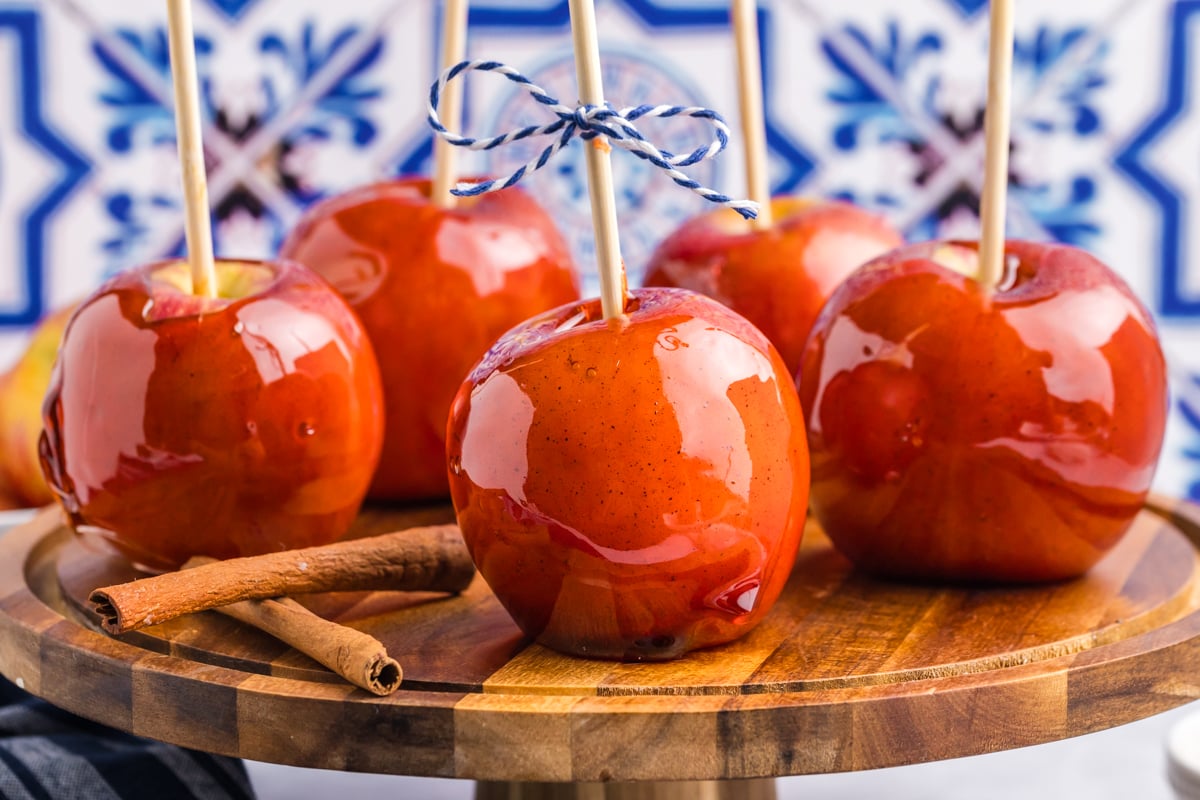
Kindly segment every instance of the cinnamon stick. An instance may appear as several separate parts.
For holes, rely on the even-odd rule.
[[[226,560],[95,590],[89,598],[106,632],[121,634],[195,612],[247,600],[329,591],[381,590],[462,592],[471,582],[475,569],[456,525],[436,525],[321,546]]]
[[[383,644],[368,634],[322,618],[290,598],[271,600],[247,600],[216,608],[218,612],[268,633],[297,650],[307,655],[355,685],[381,696],[395,692],[403,678],[402,666],[388,655]]]

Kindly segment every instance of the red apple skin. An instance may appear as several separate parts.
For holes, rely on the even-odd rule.
[[[747,632],[764,617],[789,577],[806,515],[809,468],[800,408],[788,371],[765,337],[746,320],[711,300],[680,289],[644,289],[633,292],[624,321],[603,321],[598,301],[569,304],[529,320],[504,335],[469,376],[454,400],[448,427],[448,459],[453,500],[465,540],[483,577],[525,633],[548,647],[579,656],[631,660],[661,660],[731,640]]]
[[[375,346],[383,378],[386,418],[383,454],[369,494],[375,499],[420,501],[448,495],[445,460],[445,424],[452,399],[466,374],[501,334],[528,317],[579,298],[578,280],[566,245],[550,217],[527,195],[516,188],[461,201],[452,209],[439,208],[429,200],[429,180],[407,179],[360,188],[311,208],[283,245],[282,255],[302,262],[328,279],[355,308]]]
[[[186,293],[159,279],[161,264],[120,273],[84,302],[68,324],[43,408],[46,428],[40,452],[46,476],[79,533],[104,539],[135,563],[153,570],[175,569],[193,555],[226,558],[327,543],[343,535],[358,510],[378,458],[382,436],[382,391],[372,348],[352,310],[329,285],[296,263],[258,263],[267,277],[259,290],[238,299],[207,300]]]
[[[848,203],[811,201],[800,198],[777,198],[772,201],[773,226],[754,230],[726,208],[691,219],[659,245],[649,264],[644,285],[682,287],[705,294],[739,312],[762,330],[776,347],[793,375],[798,371],[808,334],[826,299],[848,274],[869,260],[903,244],[903,238],[882,219]]]
[[[39,459],[39,440],[43,427],[41,409],[63,331],[76,306],[72,304],[55,310],[40,320],[31,335],[26,349],[12,369],[0,379],[0,471],[4,472],[8,490],[18,507],[43,506],[54,502],[55,498],[44,478]]]
[[[1151,316],[1116,275],[1089,254],[1067,246],[1008,242],[1006,254],[1017,261],[1015,279],[989,296],[979,283],[930,260],[941,244],[923,243],[883,256],[854,273],[834,294],[814,327],[799,378],[813,464],[812,509],[836,546],[859,567],[872,573],[903,578],[975,582],[1042,582],[1079,576],[1117,543],[1144,504],[1163,440],[1167,407],[1166,366]],[[976,244],[956,243],[951,246],[977,250]]]

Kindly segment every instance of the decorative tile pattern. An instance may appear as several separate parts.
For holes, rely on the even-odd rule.
[[[1200,0],[1049,0],[1018,6],[1010,235],[1071,242],[1089,248],[1123,275],[1159,317],[1170,355],[1176,398],[1159,484],[1164,491],[1200,493],[1200,247],[1193,222],[1200,192],[1197,170]],[[0,0],[0,64],[0,103],[14,111],[0,115],[0,356],[6,361],[22,343],[25,329],[45,308],[78,296],[115,269],[179,252],[182,232],[162,0],[87,3],[82,0]],[[436,71],[441,2],[429,0],[194,0],[217,251],[242,257],[269,256],[309,203],[357,184],[395,174],[427,171],[433,144],[424,122],[424,98]],[[848,198],[884,214],[913,238],[977,234],[988,25],[985,0],[856,0],[760,0],[760,17],[772,175],[776,191]],[[695,102],[737,117],[727,0],[597,0],[608,92],[613,102]],[[573,94],[567,0],[472,0],[468,54],[509,62],[568,99]],[[705,205],[636,160],[616,154],[625,255],[634,284],[658,239]],[[579,146],[572,145],[550,168],[528,180],[527,189],[554,210],[586,270],[592,245]],[[505,82],[476,77],[467,82],[467,129],[477,136],[537,119],[538,109]],[[736,140],[727,155],[695,172],[698,178],[731,195],[743,191],[741,148]],[[653,120],[646,130],[667,148],[684,149],[708,132],[694,124]],[[518,147],[463,161],[465,172],[503,171],[529,155]]]
[[[1200,252],[1193,233],[1186,224],[1193,203],[1200,201],[1200,176],[1177,170],[1179,152],[1195,152],[1200,142],[1200,113],[1194,106],[1192,94],[1198,67],[1194,60],[1200,52],[1200,1],[1186,0],[1175,5],[1170,14],[1170,38],[1164,65],[1165,86],[1159,92],[1162,96],[1160,108],[1115,156],[1115,163],[1151,200],[1160,214],[1160,247],[1156,255],[1161,277],[1158,298],[1158,312],[1167,317],[1200,317]]]
[[[0,237],[0,254],[8,267],[0,276],[0,325],[26,326],[35,321],[46,311],[44,281],[48,261],[46,249],[47,223],[89,172],[89,163],[51,121],[45,118],[43,104],[45,56],[40,18],[34,10],[0,7],[0,57],[16,68],[5,72],[6,79],[0,82],[0,103],[12,112],[0,114],[0,224],[5,232]]]
[[[210,0],[212,5],[231,19],[236,21],[256,0]]]
[[[733,64],[734,54],[725,7],[711,3],[661,5],[643,1],[603,4],[597,13],[603,32],[602,50],[606,97],[617,106],[647,102],[705,106],[729,113],[737,107],[734,79],[727,69],[712,76],[711,63]],[[485,0],[473,4],[471,56],[495,58],[520,67],[537,83],[561,98],[573,98],[575,81],[566,2],[540,15],[501,11],[512,4]],[[711,209],[700,199],[681,191],[654,167],[619,153],[613,160],[619,203],[624,257],[633,283],[637,283],[647,257],[659,239],[688,217]],[[525,187],[546,206],[561,210],[560,220],[584,269],[594,261],[582,145],[576,142],[557,158],[549,174],[530,178]],[[497,132],[545,120],[517,87],[477,79],[468,85],[468,113],[472,130]],[[676,119],[641,121],[640,128],[662,148],[685,153],[711,137],[710,127],[697,121]],[[788,158],[777,160],[779,182],[796,188],[813,166],[804,148],[767,113],[768,136]],[[734,193],[740,182],[740,149],[737,145],[717,159],[687,170],[703,184]],[[503,175],[535,156],[542,144],[526,143],[491,152],[478,166],[484,171]],[[427,169],[427,163],[402,162],[402,172]],[[771,28],[771,13],[764,10],[759,21],[764,30]],[[596,290],[596,278],[589,269],[584,277],[589,289]]]

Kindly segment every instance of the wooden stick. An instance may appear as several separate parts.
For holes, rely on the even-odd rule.
[[[174,572],[94,590],[89,598],[105,630],[114,634],[125,633],[194,612],[248,600],[327,591],[382,590],[460,592],[470,584],[475,569],[456,525],[441,525],[413,529],[327,545],[222,561],[184,572]]]
[[[749,199],[759,204],[759,214],[752,224],[756,229],[765,229],[773,225],[768,166],[758,21],[758,0],[733,0],[731,12],[736,45],[740,108],[748,195]]]
[[[468,18],[468,0],[445,0],[442,45],[442,71],[451,67],[465,59]],[[435,137],[434,166],[431,194],[431,201],[439,207],[450,208],[455,206],[457,199],[450,193],[457,178],[457,148],[451,145],[440,137]],[[463,81],[457,80],[446,85],[442,93],[439,114],[444,125],[452,131],[462,131],[462,117]]]
[[[207,297],[217,297],[217,287],[209,213],[204,154],[202,142],[193,28],[191,12],[191,0],[167,0],[170,62],[173,78],[178,149],[182,175],[185,213],[185,233],[194,294]]]
[[[375,638],[363,632],[322,618],[289,597],[270,600],[247,600],[220,607],[216,611],[267,633],[317,661],[356,686],[381,696],[395,692],[403,678],[402,666],[387,654],[385,646]],[[213,559],[198,557],[190,560],[182,569],[192,570],[219,563]]]
[[[1004,277],[1005,223],[1009,160],[1011,114],[1011,79],[1014,41],[1013,18],[1013,0],[991,0],[991,21],[988,90],[985,118],[986,149],[984,185],[981,200],[981,217],[982,229],[980,251],[981,264],[980,281],[989,288],[995,288]]]
[[[615,195],[610,156],[610,147],[601,136],[588,142],[584,142],[601,293],[600,297],[603,317],[607,320],[623,318],[626,289],[624,265],[621,257]],[[604,104],[600,58],[593,0],[570,0],[569,7],[580,101],[591,106]]]

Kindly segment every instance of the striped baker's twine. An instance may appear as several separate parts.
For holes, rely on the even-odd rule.
[[[678,170],[716,156],[728,145],[730,129],[720,115],[711,109],[665,105],[644,105],[616,110],[610,106],[581,105],[575,108],[565,106],[515,69],[494,61],[464,61],[446,70],[431,87],[428,108],[428,122],[437,135],[452,145],[477,151],[494,149],[509,143],[536,136],[559,134],[537,157],[506,177],[473,183],[461,181],[452,192],[455,196],[474,196],[513,186],[528,174],[541,168],[576,135],[587,141],[603,134],[615,146],[625,150],[665,171],[675,183],[694,192],[709,201],[729,207],[746,219],[757,217],[758,204],[747,200],[738,200],[703,186]],[[449,82],[469,71],[497,72],[523,87],[534,100],[546,107],[558,118],[544,126],[529,126],[487,139],[475,139],[447,130],[437,114],[440,97]],[[711,143],[686,155],[677,155],[660,150],[643,136],[633,123],[642,118],[690,117],[707,120],[715,130],[715,138]]]

